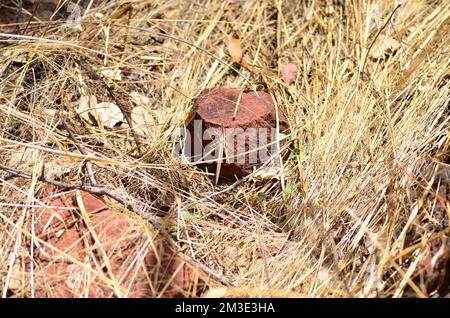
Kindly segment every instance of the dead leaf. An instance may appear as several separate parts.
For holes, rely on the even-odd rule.
[[[17,169],[26,170],[32,169],[40,155],[40,150],[31,148],[24,147],[18,146],[10,151],[8,165]],[[62,176],[70,172],[72,167],[78,166],[68,159],[59,158],[54,160],[50,159],[46,160],[45,169],[45,174],[50,178],[57,178]]]
[[[151,131],[156,127],[157,123],[154,118],[144,107],[138,106],[134,108],[133,109],[131,115],[131,119],[133,123],[133,128],[135,132],[139,135],[143,137],[150,135]]]
[[[96,105],[95,111],[97,115],[96,117],[105,127],[112,128],[117,124],[120,122],[124,122],[125,120],[124,116],[122,112],[118,106],[112,103],[108,102],[103,102]]]
[[[56,117],[57,113],[58,113],[58,109],[47,108],[43,108],[42,110],[43,114],[44,114],[49,117],[52,118]]]
[[[243,53],[244,52],[241,46],[241,44],[239,36],[235,35],[234,35],[229,38],[228,45],[228,50],[233,62],[236,63],[240,63],[242,59]]]
[[[286,84],[289,85],[290,85],[296,80],[298,72],[297,65],[292,63],[284,65],[283,65],[281,69],[281,77]]]
[[[21,169],[26,170],[32,167],[36,164],[35,162],[35,158],[38,158],[39,154],[39,150],[31,148],[23,147],[17,147],[9,153],[9,165],[18,169]]]
[[[79,102],[79,106],[76,111],[79,116],[87,122],[93,125],[102,125],[108,128],[112,128],[119,123],[125,121],[124,115],[118,106],[113,103],[105,102],[97,103],[95,96],[81,96]]]
[[[149,107],[151,105],[150,98],[138,92],[134,91],[130,93],[130,96],[133,102],[138,106],[147,106]]]
[[[384,34],[385,35],[380,35],[375,41],[375,42],[372,47],[370,55],[374,60],[382,59],[398,50],[400,46],[400,43],[396,40],[388,35]]]
[[[120,81],[122,80],[122,73],[120,69],[105,69],[101,71],[102,76],[103,76],[108,79]]]
[[[79,101],[79,105],[76,111],[79,116],[84,120],[87,122],[91,122],[91,118],[89,116],[90,111],[91,107],[90,106],[90,102],[93,100],[91,99],[96,97],[92,96],[88,96],[84,95],[80,97]]]

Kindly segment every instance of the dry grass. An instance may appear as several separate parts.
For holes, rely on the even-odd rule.
[[[64,19],[48,23],[32,22],[24,36],[0,36],[0,163],[38,176],[44,163],[47,175],[64,182],[75,183],[88,180],[82,168],[83,158],[61,124],[63,118],[74,127],[78,144],[91,156],[97,182],[108,187],[142,209],[143,215],[166,211],[159,219],[169,232],[178,235],[178,243],[186,254],[227,277],[236,287],[228,289],[212,279],[209,296],[416,297],[443,296],[448,293],[449,232],[449,57],[450,47],[448,33],[450,9],[446,1],[407,1],[389,18],[395,7],[393,1],[377,1],[382,19],[371,29],[368,1],[143,1],[133,1],[135,7],[131,21],[127,14],[112,20],[108,18],[125,0],[101,1],[83,17],[81,32],[63,27]],[[282,181],[273,180],[249,181],[233,186],[225,182],[215,185],[214,178],[173,160],[171,136],[174,129],[183,125],[194,99],[203,88],[216,86],[249,87],[244,77],[254,83],[264,83],[290,122],[292,146],[284,161]],[[15,258],[30,258],[30,237],[18,228],[26,228],[38,203],[34,198],[36,180],[12,179],[0,172],[0,290],[5,296],[9,282],[7,277]],[[80,95],[93,94],[98,100],[114,102],[129,110],[131,91],[141,92],[150,98],[155,112],[161,119],[138,151],[131,130],[107,130],[85,124],[75,112]],[[230,69],[226,42],[233,31],[240,35],[245,54],[238,74]],[[394,54],[378,60],[370,57],[378,40],[384,37],[396,38],[401,45]],[[296,63],[300,72],[294,85],[286,86],[279,77],[280,67],[287,63]],[[120,69],[127,74],[121,81],[103,79],[99,74],[105,68]],[[182,210],[200,216],[184,220]],[[150,227],[142,218],[143,230]],[[11,230],[7,222],[18,225]]]

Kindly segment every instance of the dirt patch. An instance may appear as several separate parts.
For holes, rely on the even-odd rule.
[[[143,234],[135,220],[125,214],[112,209],[99,197],[86,192],[80,192],[83,207],[81,207],[74,191],[63,193],[54,192],[52,187],[44,186],[37,192],[47,207],[36,210],[36,222],[29,227],[39,239],[35,247],[34,288],[35,295],[39,297],[111,297],[115,296],[140,297],[181,297],[186,294],[198,293],[205,288],[206,275],[197,268],[187,264],[179,257],[156,235],[147,236]],[[29,287],[30,275],[29,264],[17,264],[14,274],[15,287]]]

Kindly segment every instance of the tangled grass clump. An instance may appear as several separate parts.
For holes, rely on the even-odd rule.
[[[204,296],[236,297],[240,296],[377,297],[443,297],[450,294],[449,111],[449,36],[450,8],[445,1],[412,0],[397,6],[393,1],[219,1],[215,0],[177,1],[133,1],[132,10],[124,10],[125,0],[106,0],[82,7],[81,29],[67,27],[65,18],[55,15],[50,22],[31,18],[18,24],[21,31],[0,32],[0,227],[0,293],[11,297],[13,266],[20,259],[39,267],[39,261],[33,258],[33,232],[28,230],[41,203],[34,195],[42,175],[62,183],[76,184],[92,182],[86,163],[90,163],[97,184],[112,190],[124,202],[113,201],[124,209],[139,210],[144,232],[155,227],[147,219],[157,220],[182,253],[227,280],[232,287],[213,277]],[[172,156],[172,133],[183,125],[196,96],[205,88],[223,86],[250,89],[249,83],[263,85],[289,120],[291,149],[285,149],[282,171],[274,180],[215,183],[210,175],[178,162]],[[132,92],[148,97],[146,107],[154,118],[146,137],[136,136],[132,123],[125,122],[112,128],[89,124],[77,113],[81,96],[95,96],[97,101],[115,103],[128,118],[136,105]],[[238,33],[244,53],[240,64],[232,62],[227,50],[227,39]],[[289,86],[282,81],[280,71],[285,64],[297,64],[297,79]],[[10,168],[32,175],[30,179],[11,174]]]

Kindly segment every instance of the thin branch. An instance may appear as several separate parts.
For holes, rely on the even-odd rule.
[[[364,58],[364,61],[360,71],[360,73],[364,73],[365,66],[367,61],[367,57],[368,57],[373,46],[383,30],[384,30],[391,20],[396,11],[401,7],[401,4],[398,4],[391,13],[390,15],[383,26],[379,29],[376,35],[370,45],[366,54]]]

